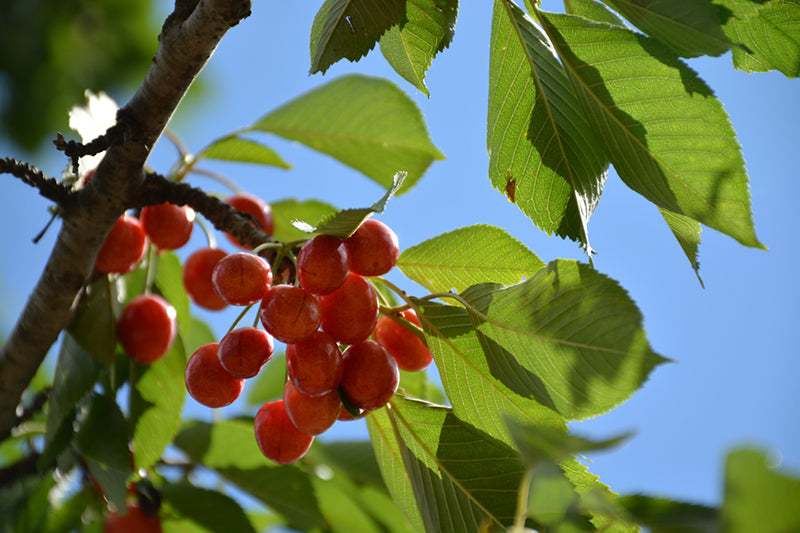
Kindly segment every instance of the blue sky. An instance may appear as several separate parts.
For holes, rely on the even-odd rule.
[[[770,251],[751,250],[710,229],[704,229],[700,257],[704,290],[655,207],[625,187],[613,172],[588,230],[596,251],[595,268],[618,281],[641,308],[652,347],[675,362],[658,368],[645,386],[626,403],[608,414],[573,426],[578,433],[606,437],[633,430],[637,435],[618,450],[593,457],[592,471],[619,493],[641,492],[706,503],[720,502],[725,453],[735,446],[755,444],[769,451],[776,465],[800,473],[800,398],[794,390],[800,374],[800,351],[795,337],[800,317],[797,232],[791,216],[800,193],[800,82],[775,73],[750,74],[733,71],[729,55],[690,62],[723,102],[739,135],[751,179],[751,191],[757,234]],[[357,64],[337,63],[323,76],[309,76],[308,33],[319,2],[254,2],[253,15],[230,32],[203,74],[207,97],[178,112],[171,128],[195,151],[219,135],[247,125],[280,104],[341,74],[356,72],[387,77],[404,89],[423,111],[432,139],[448,159],[435,163],[417,186],[404,196],[392,200],[382,219],[394,228],[403,248],[450,230],[479,222],[502,226],[546,261],[561,257],[586,260],[576,244],[545,235],[488,183],[486,140],[487,87],[491,2],[463,2],[452,47],[435,59],[427,77],[430,99],[395,75],[377,50]],[[226,163],[213,167],[268,201],[290,197],[323,199],[340,207],[368,206],[384,192],[373,182],[327,157],[274,137],[260,136],[295,167],[290,171]],[[0,225],[6,228],[0,272],[0,290],[5,297],[0,323],[9,327],[39,275],[55,236],[54,229],[35,247],[30,240],[47,221],[46,201],[11,177],[0,179]],[[166,173],[175,153],[167,143],[160,143],[149,164]],[[51,175],[59,175],[64,164],[48,152],[32,160]],[[202,314],[211,319],[217,332],[224,333],[236,313]],[[335,430],[332,439],[366,435],[361,424]],[[21,157],[21,153],[0,141],[0,155]],[[413,294],[423,295],[423,290],[395,275]],[[201,177],[192,183],[223,190]],[[122,104],[131,93],[112,94]],[[546,1],[544,8],[556,10],[560,4]]]

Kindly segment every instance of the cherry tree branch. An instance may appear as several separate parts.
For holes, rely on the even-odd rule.
[[[191,84],[212,54],[226,32],[250,14],[251,0],[176,0],[175,9],[165,22],[159,37],[159,48],[139,89],[117,115],[117,135],[88,184],[66,202],[59,205],[63,221],[58,237],[44,270],[16,323],[0,350],[0,436],[11,430],[17,419],[15,413],[23,392],[37,371],[48,351],[72,318],[76,299],[91,273],[95,257],[107,233],[117,218],[136,203],[146,182],[144,165],[152,148]]]

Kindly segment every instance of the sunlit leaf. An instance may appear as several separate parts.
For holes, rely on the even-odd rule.
[[[264,366],[257,376],[251,380],[247,390],[246,399],[247,406],[260,406],[264,403],[281,397],[286,379],[286,366],[284,353],[279,353],[274,355],[268,364]]]
[[[565,8],[567,13],[579,16],[593,21],[626,27],[625,21],[618,16],[597,0],[564,0]]]
[[[116,331],[116,319],[115,314],[118,310],[116,300],[112,295],[112,288],[107,276],[102,276],[87,287],[86,292],[80,303],[79,310],[67,329],[75,341],[101,364],[108,365],[114,360],[117,340]]]
[[[189,299],[184,287],[182,279],[182,269],[179,258],[174,252],[166,251],[161,251],[157,259],[157,270],[155,280],[157,289],[161,294],[176,310],[176,318],[178,329],[178,334],[185,338],[191,336],[191,321]]]
[[[407,0],[406,5],[407,22],[394,25],[381,37],[380,46],[382,54],[397,73],[425,94],[430,95],[424,81],[426,72],[436,54],[444,50],[452,41],[458,9],[458,0]]]
[[[326,154],[355,169],[385,187],[389,187],[396,172],[407,171],[408,177],[404,185],[404,191],[417,182],[433,161],[445,158],[430,140],[421,114],[415,103],[400,89],[387,80],[359,75],[347,75],[339,78],[300,96],[258,120],[251,128],[271,133],[302,143],[311,148]]]
[[[452,289],[460,291],[472,285],[484,282],[494,282],[504,284],[514,284],[531,275],[545,265],[540,259],[524,245],[500,228],[487,225],[476,225],[458,229],[432,238],[404,250],[399,257],[397,265],[405,275],[432,292],[446,292]]]
[[[229,136],[217,140],[198,153],[197,158],[201,158],[276,166],[282,168],[288,169],[292,166],[284,161],[277,152],[258,142],[236,136]]]
[[[723,22],[720,11],[720,7],[708,0],[602,0],[645,33],[664,42],[679,55],[685,57],[694,57],[702,55],[718,56],[728,50],[732,44],[720,27]]]
[[[762,2],[747,0],[726,0],[722,4],[734,12],[723,29],[733,41],[742,45],[733,49],[733,62],[735,67],[748,72],[765,72],[771,70],[778,70],[790,79],[800,76],[800,0],[773,0]]]
[[[353,61],[357,61],[371,50],[384,32],[393,25],[403,23],[406,19],[406,0],[326,0],[316,15],[312,25],[310,39],[311,66],[310,73],[324,72],[335,62],[343,58]]]
[[[599,200],[606,179],[608,163],[584,115],[568,76],[559,62],[547,38],[540,28],[510,0],[497,0],[495,4],[491,44],[487,141],[490,154],[489,176],[494,187],[503,192],[541,229],[580,242],[589,252],[588,222]]]
[[[684,215],[677,214],[664,209],[660,209],[661,213],[687,257],[701,284],[703,283],[699,273],[700,267],[698,256],[701,239],[700,234],[702,230],[699,224],[694,220]]]
[[[300,220],[315,226],[324,217],[333,213],[337,210],[334,206],[318,200],[283,199],[270,203],[274,220],[274,230],[272,234],[275,240],[281,242],[288,242],[310,237],[309,235],[293,226],[291,221]]]
[[[170,350],[157,361],[147,366],[136,365],[133,378],[134,393],[132,397],[131,414],[133,433],[132,443],[135,467],[149,469],[160,457],[167,445],[171,443],[180,426],[182,409],[185,397],[184,372],[186,365],[186,356],[180,335],[174,341]]]
[[[231,497],[221,492],[202,488],[187,484],[168,485],[158,488],[164,506],[168,511],[166,515],[172,518],[176,515],[192,522],[198,531],[213,533],[227,533],[231,532],[252,533],[256,531],[239,504]]]
[[[455,417],[451,409],[395,396],[389,408],[371,414],[368,422],[373,442],[377,439],[395,456],[402,458],[404,473],[397,472],[389,454],[378,453],[385,479],[390,486],[410,483],[426,531],[481,531],[486,527],[509,526],[513,520],[516,503],[516,495],[525,467],[514,450]]]
[[[776,533],[800,530],[800,508],[797,504],[800,499],[800,476],[777,471],[768,465],[768,459],[763,452],[754,449],[742,448],[730,452],[726,460],[724,500],[721,511],[723,528],[726,533],[742,533],[756,531],[767,533]]]
[[[722,530],[718,510],[710,507],[643,495],[620,496],[617,501],[636,522],[647,527],[650,532],[655,533],[716,533]]]
[[[538,12],[539,17],[573,81],[586,115],[617,172],[627,185],[663,209],[686,216],[729,235],[745,245],[763,247],[755,236],[750,205],[748,181],[740,148],[727,114],[706,84],[691,70],[657,42],[620,27],[594,23],[578,17]]]

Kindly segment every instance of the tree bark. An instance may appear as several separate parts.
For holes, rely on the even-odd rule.
[[[142,84],[128,103],[118,112],[117,119],[124,127],[123,141],[110,147],[87,186],[60,207],[63,222],[50,257],[17,322],[0,350],[0,437],[8,435],[17,422],[16,410],[23,393],[51,347],[73,316],[75,300],[92,272],[95,257],[108,231],[119,216],[136,202],[145,183],[144,165],[152,148],[191,84],[212,54],[226,32],[250,14],[251,0],[176,0],[174,12],[166,19],[160,35],[158,50]]]

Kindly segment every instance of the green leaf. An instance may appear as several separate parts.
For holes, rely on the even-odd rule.
[[[545,525],[544,530],[559,533],[578,533],[595,530],[587,518],[580,510],[580,497],[577,493],[575,488],[555,463],[545,460],[538,465],[531,483],[528,501],[528,516],[535,519],[537,523]]]
[[[768,465],[768,460],[764,453],[754,449],[742,448],[731,451],[726,461],[724,501],[721,511],[724,532],[729,533],[740,533],[756,531],[763,533],[779,533],[800,530],[800,508],[797,504],[800,499],[800,477],[787,475],[776,471]]]
[[[196,159],[205,158],[210,159],[267,165],[288,169],[292,166],[286,162],[272,149],[258,142],[240,137],[235,136],[227,136],[217,140],[199,152]]]
[[[719,511],[715,508],[642,495],[630,495],[617,498],[617,502],[631,515],[636,522],[646,527],[653,533],[715,533],[722,531],[720,522]]]
[[[628,518],[616,503],[617,495],[610,490],[607,486],[599,481],[598,477],[588,472],[587,467],[573,458],[560,463],[560,468],[575,487],[576,491],[581,497],[580,508],[591,516],[590,522],[600,531],[611,533],[637,533],[641,530],[634,524],[629,522]]]
[[[334,63],[343,58],[353,61],[357,61],[371,50],[384,32],[393,25],[404,23],[406,14],[406,0],[326,0],[316,15],[312,25],[310,38],[311,74],[318,72],[324,73]]]
[[[345,473],[348,477],[361,484],[367,484],[383,488],[385,487],[371,442],[365,441],[332,441],[312,448],[306,456],[314,459],[317,463],[328,464]]]
[[[93,397],[86,415],[81,422],[75,441],[76,448],[86,463],[90,472],[102,489],[105,496],[117,509],[124,509],[127,491],[127,482],[133,474],[131,467],[131,459],[128,443],[129,428],[124,416],[113,398],[105,395],[98,395]]]
[[[217,491],[197,487],[187,484],[169,485],[159,487],[159,493],[165,506],[169,511],[167,515],[171,517],[176,515],[192,522],[198,527],[198,531],[213,533],[226,533],[231,532],[252,533],[256,531],[241,507],[234,499],[227,495]]]
[[[720,7],[707,0],[602,0],[643,32],[665,43],[679,55],[685,57],[694,57],[704,55],[718,56],[728,50],[732,44],[721,28],[721,21]]]
[[[722,4],[734,11],[734,16],[730,17],[724,27],[731,40],[742,45],[732,49],[733,63],[736,68],[749,72],[765,72],[771,70],[778,70],[790,79],[800,76],[800,0],[774,0],[762,2],[743,0],[727,0]]]
[[[133,432],[132,445],[136,469],[148,469],[157,462],[167,445],[171,443],[180,426],[182,409],[185,397],[184,372],[186,365],[186,356],[181,337],[177,336],[170,350],[159,360],[147,366],[135,365],[134,393],[132,397],[131,414]]]
[[[376,213],[382,213],[385,209],[386,204],[391,197],[398,193],[402,186],[406,177],[406,173],[402,171],[396,173],[386,193],[370,207],[340,210],[323,218],[316,228],[304,222],[295,222],[295,227],[309,233],[319,233],[334,236],[343,239],[349,236],[368,218]]]
[[[700,237],[701,229],[700,225],[694,220],[684,215],[676,214],[664,209],[660,209],[661,213],[688,259],[702,287],[703,283],[699,273],[700,265],[698,257],[698,252],[701,239]]]
[[[490,155],[489,176],[494,187],[503,192],[541,229],[580,242],[590,252],[587,224],[599,200],[607,174],[608,163],[592,130],[583,114],[572,85],[542,30],[510,0],[495,0],[490,59],[489,102],[487,142]]]
[[[216,335],[207,323],[193,316],[190,319],[188,336],[181,336],[181,340],[184,346],[187,359],[200,347],[206,344],[217,342]]]
[[[405,493],[406,499],[412,492],[416,499],[416,505],[426,531],[485,531],[486,527],[506,526],[512,524],[516,505],[516,494],[526,468],[513,449],[456,417],[449,408],[395,396],[389,407],[369,414],[368,425],[373,443],[377,443],[377,453],[386,482],[394,493]],[[402,458],[403,470],[399,472],[396,458]]]
[[[115,312],[118,305],[112,293],[108,276],[101,276],[88,287],[85,295],[80,304],[79,311],[67,329],[77,343],[101,364],[108,366],[114,361],[117,341]]]
[[[448,47],[453,38],[458,9],[458,0],[407,0],[406,7],[407,23],[395,25],[388,29],[381,38],[380,43],[381,53],[398,74],[429,97],[429,92],[424,80],[426,72],[436,54]]]
[[[268,364],[264,366],[256,377],[251,380],[246,397],[246,403],[248,407],[260,406],[264,403],[282,397],[283,390],[286,379],[286,365],[284,353],[279,353],[274,355]]]
[[[577,16],[539,13],[539,17],[573,81],[585,112],[605,151],[620,176],[627,185],[663,209],[686,216],[729,235],[745,245],[763,247],[756,237],[752,220],[747,176],[739,144],[724,108],[704,82],[691,70],[657,42],[620,27],[593,23]]]
[[[322,513],[326,520],[326,524],[334,531],[353,533],[380,533],[381,530],[378,525],[361,506],[357,499],[356,486],[345,476],[334,476],[330,479],[322,479],[318,477],[312,477],[311,481]]]
[[[472,285],[482,282],[494,282],[504,284],[513,284],[531,276],[545,264],[524,245],[501,228],[482,224],[458,229],[432,238],[403,251],[399,257],[397,265],[405,275],[432,292],[461,291]]]
[[[564,0],[565,8],[567,13],[585,18],[593,21],[626,27],[625,21],[597,0]]]
[[[262,455],[255,441],[253,423],[252,419],[224,421],[213,424],[197,422],[186,427],[175,437],[175,444],[187,454],[192,461],[214,470],[226,479],[285,517],[290,527],[305,531],[324,526],[324,518],[319,509],[309,474],[294,465],[276,466]]]
[[[414,371],[412,372],[400,370],[400,381],[398,389],[402,393],[407,396],[437,404],[445,404],[447,400],[446,396],[440,386],[429,378],[428,373],[424,371]]]
[[[308,234],[292,226],[292,221],[298,220],[305,221],[311,224],[317,224],[322,218],[331,214],[337,210],[334,206],[318,200],[309,200],[285,199],[270,203],[274,220],[274,230],[272,234],[276,241],[285,242],[308,238]]]
[[[175,253],[170,251],[162,251],[159,255],[157,261],[156,286],[161,294],[176,310],[176,318],[179,335],[186,338],[190,336],[192,327],[191,322],[189,299],[184,287],[182,279],[182,268],[179,259]]]
[[[392,83],[386,80],[358,75],[350,75],[341,77],[303,95],[261,118],[250,128],[271,133],[302,143],[311,148],[329,155],[360,172],[385,187],[389,187],[396,172],[403,170],[408,173],[404,191],[416,183],[433,161],[445,158],[430,140],[421,113],[413,101]]]

